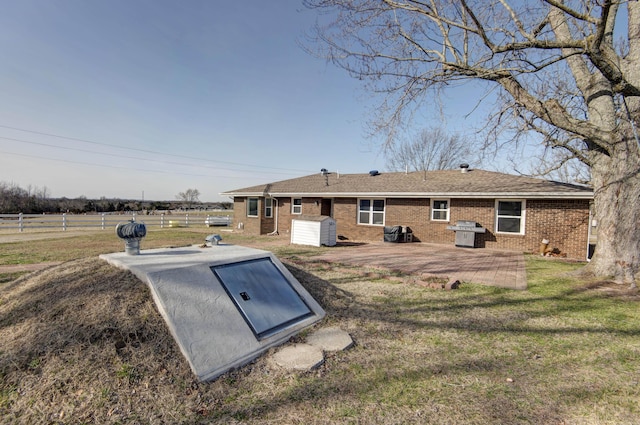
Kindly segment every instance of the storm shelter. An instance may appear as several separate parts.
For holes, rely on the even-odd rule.
[[[298,332],[322,319],[326,313],[306,290],[272,253],[250,248],[223,244],[205,248],[199,247],[141,250],[140,255],[132,256],[122,252],[99,256],[113,265],[129,270],[148,285],[158,309],[195,374],[202,381],[214,379],[227,371],[245,364],[254,359],[269,348],[283,343]]]

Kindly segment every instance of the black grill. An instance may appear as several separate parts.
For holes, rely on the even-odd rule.
[[[384,226],[384,242],[392,242],[396,243],[403,242],[412,242],[413,240],[412,230],[406,226]]]

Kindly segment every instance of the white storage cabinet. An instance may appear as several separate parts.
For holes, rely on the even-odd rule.
[[[304,215],[292,220],[291,235],[291,244],[318,246],[336,246],[336,223],[334,219],[328,216],[307,216]]]

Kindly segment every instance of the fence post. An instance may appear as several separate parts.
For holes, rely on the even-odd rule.
[[[23,220],[23,213],[19,213],[19,232],[23,232],[24,223]]]
[[[66,231],[67,229],[67,222],[66,213],[63,213],[62,216],[62,225],[63,231]]]
[[[160,223],[160,228],[164,228],[164,213],[161,214]]]
[[[186,227],[189,227],[189,215],[187,212],[185,216],[185,221]]]
[[[101,216],[101,229],[104,230],[105,230],[105,213],[102,213]]]

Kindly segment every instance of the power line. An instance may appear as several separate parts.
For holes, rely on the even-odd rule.
[[[83,152],[120,158],[130,159],[140,161],[144,161],[183,166],[207,168],[214,168],[218,170],[234,171],[252,173],[256,173],[255,171],[249,170],[241,170],[210,165],[203,165],[163,160],[159,160],[142,157],[138,157],[102,152],[98,152],[79,148],[60,146],[44,143],[0,136],[0,139],[8,140],[17,142],[30,144],[34,145],[50,147],[58,149],[68,150],[78,152]],[[271,172],[274,174],[297,175],[297,173],[293,173]]]
[[[4,128],[19,131],[52,137],[85,143],[122,149],[167,156],[184,158],[187,159],[217,163],[247,167],[270,169],[297,172],[309,173],[309,170],[304,170],[265,166],[263,165],[242,163],[205,159],[198,157],[194,157],[185,155],[169,153],[123,146],[113,144],[97,142],[85,139],[63,136],[55,134],[26,129],[10,126],[0,124],[0,128]]]
[[[61,159],[45,157],[34,155],[4,151],[0,151],[2,154],[47,160],[50,161],[61,162],[89,166],[93,166],[106,168],[132,170],[132,168],[128,167],[113,165],[107,165],[95,163],[84,162]],[[227,175],[220,175],[200,174],[177,172],[171,172],[171,174],[198,177],[227,178],[243,178],[241,177],[234,177]],[[139,171],[164,174],[167,174],[167,170],[155,170],[140,168],[135,168],[135,171]]]

